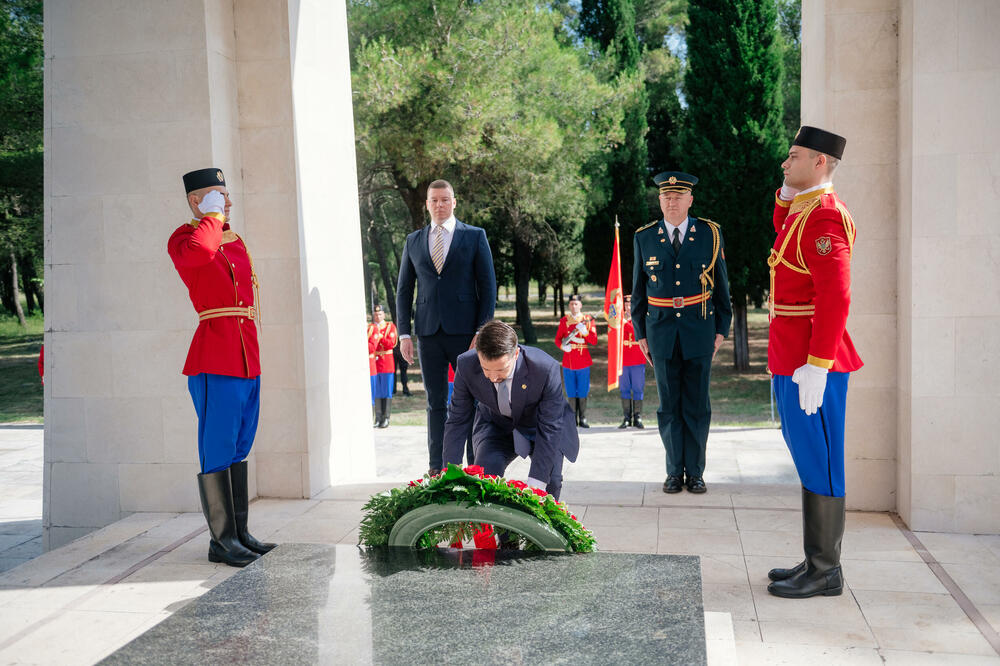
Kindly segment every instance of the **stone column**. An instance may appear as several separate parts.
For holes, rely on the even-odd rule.
[[[901,371],[899,391],[900,450],[898,511],[914,530],[1000,533],[1000,330],[1000,234],[995,211],[1000,209],[1000,135],[995,120],[1000,97],[1000,53],[995,40],[1000,27],[1000,4],[982,0],[952,0],[944,2],[900,1],[899,33],[900,252],[899,279],[900,341],[898,355]]]
[[[852,303],[847,327],[866,366],[852,374],[848,397],[846,442],[847,504],[851,509],[888,510],[896,507],[897,314],[896,310],[898,161],[896,128],[898,109],[896,53],[897,0],[802,0],[802,124],[824,127],[848,138],[844,159],[834,177],[834,185],[854,217],[858,230],[852,265]]]
[[[179,175],[207,164],[223,168],[234,202],[232,225],[245,239],[255,259],[262,286],[262,418],[252,462],[260,494],[307,498],[335,481],[371,477],[374,471],[369,411],[365,379],[364,309],[344,3],[340,1],[312,5],[266,0],[135,0],[47,0],[45,7],[46,278],[47,282],[44,519],[47,548],[56,546],[135,511],[197,511],[195,417],[181,369],[197,318],[166,252],[166,239],[189,216]],[[312,75],[303,80],[311,94],[294,96],[292,78],[295,67]],[[303,41],[302,33],[323,36]]]

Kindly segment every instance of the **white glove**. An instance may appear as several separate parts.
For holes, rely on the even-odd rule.
[[[203,216],[213,213],[223,214],[225,207],[225,199],[219,191],[215,190],[211,190],[204,196],[198,206]]]
[[[792,200],[797,194],[800,191],[789,186],[783,182],[779,195],[779,198],[783,200],[788,201]]]
[[[562,351],[567,352],[571,351],[572,347],[572,343],[569,339],[565,339],[560,348]]]
[[[822,404],[827,380],[828,370],[808,363],[795,370],[792,376],[792,381],[798,385],[800,408],[808,415],[815,414]]]
[[[583,322],[580,322],[575,325],[576,330],[580,332],[580,334],[585,336],[587,334],[588,330],[587,324]]]

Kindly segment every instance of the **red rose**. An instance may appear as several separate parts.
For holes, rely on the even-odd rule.
[[[510,480],[507,485],[522,489],[527,488],[527,484],[525,482],[518,480]]]
[[[499,478],[497,475],[485,474],[483,478],[493,480],[495,480]]]
[[[417,481],[410,481],[408,484],[408,486],[412,487],[414,486],[418,486],[420,480],[415,480]]]
[[[480,466],[476,465],[471,465],[464,468],[464,472],[472,476],[482,477],[484,473],[484,468]]]
[[[576,521],[578,520],[576,516],[571,514],[571,516],[570,516],[572,520]]]
[[[533,493],[540,497],[544,497],[548,495],[548,493],[544,490],[538,488],[532,487],[531,490]]]

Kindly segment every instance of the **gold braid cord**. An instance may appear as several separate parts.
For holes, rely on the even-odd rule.
[[[251,280],[253,288],[256,319],[259,329],[261,325],[261,315],[259,289],[259,282],[254,267],[253,259],[248,247],[241,237],[237,234],[236,236],[243,245],[248,257],[251,269]]]
[[[703,319],[707,319],[707,303],[714,287],[714,269],[719,253],[721,245],[719,226],[718,224],[703,218],[698,218],[707,223],[712,232],[713,240],[713,245],[712,258],[710,264],[700,273],[700,280],[702,289],[701,294],[703,299],[701,303],[702,307],[702,315]]]
[[[780,264],[800,274],[810,275],[811,273],[806,264],[802,251],[801,239],[805,229],[808,217],[820,204],[820,197],[815,197],[802,211],[793,223],[780,248],[776,252],[772,247],[768,262],[770,278],[768,303],[769,315],[769,320],[773,319],[775,303],[774,298],[776,267]],[[843,205],[838,202],[837,208],[841,215],[850,254],[852,254],[856,233],[856,229],[851,215]],[[784,258],[784,253],[794,233],[796,240],[796,260],[798,264],[793,264]]]

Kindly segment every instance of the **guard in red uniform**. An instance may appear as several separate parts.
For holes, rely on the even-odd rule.
[[[202,505],[211,536],[208,560],[243,567],[273,548],[276,544],[262,543],[247,532],[248,506],[247,457],[254,441],[259,413],[260,368],[256,321],[256,277],[247,247],[226,221],[231,204],[222,171],[213,167],[185,173],[183,180],[193,219],[175,230],[168,241],[168,253],[186,287],[199,320],[183,370],[198,417],[198,448],[202,473],[197,475]]]
[[[582,300],[578,294],[572,294],[569,300],[570,313],[561,319],[556,333],[555,344],[563,350],[562,365],[566,393],[571,405],[575,403],[577,425],[584,428],[590,427],[586,417],[587,400],[590,386],[590,371],[592,359],[587,345],[596,345],[598,341],[595,321],[592,316],[582,314]]]
[[[639,345],[635,340],[634,329],[631,319],[631,296],[627,294],[624,298],[624,323],[622,328],[623,342],[623,363],[619,386],[623,412],[623,422],[619,425],[619,429],[625,429],[631,425],[640,429],[644,428],[641,415],[644,392],[646,360]]]
[[[372,395],[373,417],[373,425],[378,425],[379,420],[375,405],[376,379],[377,372],[376,361],[376,343],[368,336],[368,351],[371,397]]]
[[[397,329],[393,323],[385,321],[385,316],[381,305],[374,305],[373,310],[373,320],[368,329],[369,346],[374,348],[376,370],[374,396],[376,403],[376,428],[388,428],[391,409],[391,403],[395,381],[395,366],[393,350],[397,343]]]
[[[831,179],[846,146],[845,138],[820,129],[802,126],[782,166],[786,180],[776,195],[774,222],[777,237],[768,260],[770,274],[768,362],[785,439],[801,481],[805,561],[790,569],[771,569],[769,591],[776,596],[795,598],[841,594],[843,589],[840,555],[845,517],[844,430],[849,373],[863,366],[846,329],[850,298],[850,263],[855,237],[855,225],[849,212],[834,190]]]

